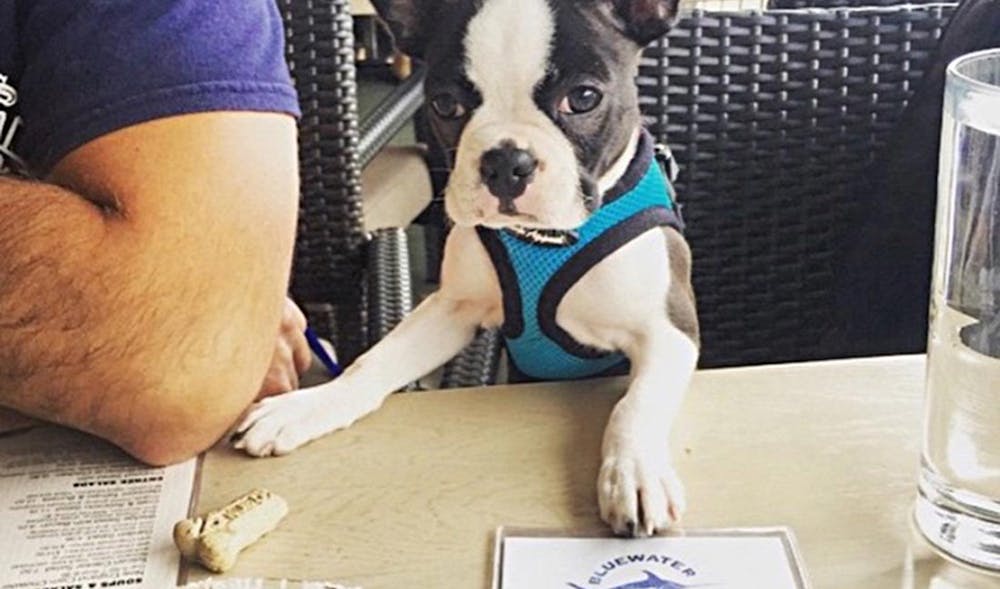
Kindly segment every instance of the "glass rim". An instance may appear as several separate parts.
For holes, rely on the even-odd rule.
[[[952,60],[947,67],[947,76],[952,79],[981,91],[1000,96],[1000,84],[993,84],[975,78],[963,72],[958,69],[972,62],[991,57],[1000,60],[1000,47],[980,50],[965,54]]]

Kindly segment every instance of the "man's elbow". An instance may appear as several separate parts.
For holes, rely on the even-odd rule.
[[[260,385],[244,378],[236,377],[220,383],[214,379],[221,389],[202,387],[195,393],[170,387],[161,394],[154,396],[154,400],[126,412],[127,417],[115,429],[117,430],[111,440],[140,461],[155,466],[162,466],[183,462],[209,449],[232,428],[254,399]]]
[[[158,467],[167,466],[184,462],[197,456],[212,446],[212,441],[206,444],[195,440],[182,440],[161,438],[153,440],[141,440],[122,445],[123,449],[134,458],[150,466]]]

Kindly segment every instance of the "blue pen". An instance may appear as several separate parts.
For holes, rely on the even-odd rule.
[[[307,327],[305,331],[305,335],[311,350],[314,352],[331,376],[335,378],[341,375],[343,371],[339,365],[330,355],[320,341],[318,337],[311,327]]]

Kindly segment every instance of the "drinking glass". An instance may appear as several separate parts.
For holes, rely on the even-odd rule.
[[[941,144],[930,321],[923,449],[915,516],[918,528],[935,547],[957,560],[1000,571],[1000,48],[965,55],[952,62],[947,70]]]

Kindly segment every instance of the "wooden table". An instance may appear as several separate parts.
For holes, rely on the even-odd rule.
[[[217,506],[257,485],[271,489],[288,498],[292,510],[286,521],[264,541],[245,552],[232,576],[337,580],[375,589],[400,587],[456,589],[489,587],[492,534],[498,525],[586,528],[598,526],[595,485],[601,433],[610,408],[624,390],[624,380],[610,380],[394,395],[380,411],[346,431],[324,438],[282,459],[250,459],[221,447],[207,455],[200,498],[204,506]],[[933,556],[912,534],[909,522],[919,455],[924,357],[901,357],[702,371],[697,374],[675,431],[674,450],[690,503],[685,525],[690,528],[790,525],[799,539],[810,576],[816,589],[956,588],[998,587],[997,579],[974,576]]]
[[[351,11],[354,16],[365,16],[374,15],[375,11],[373,6],[369,0],[351,0]]]

